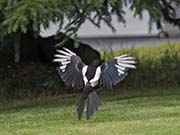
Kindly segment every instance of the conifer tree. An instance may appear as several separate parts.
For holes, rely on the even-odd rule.
[[[100,23],[102,20],[106,24],[113,30],[115,30],[111,23],[111,19],[107,19],[107,17],[110,18],[115,14],[118,18],[120,23],[125,23],[124,17],[125,15],[124,7],[127,7],[131,9],[135,16],[142,16],[143,11],[147,11],[151,18],[151,20],[157,24],[160,29],[162,21],[167,21],[167,22],[175,25],[180,26],[180,18],[177,18],[175,9],[180,5],[180,0],[0,0],[0,42],[1,40],[0,49],[7,41],[13,41],[15,53],[14,58],[17,63],[20,59],[20,52],[22,36],[25,34],[30,33],[32,34],[34,38],[38,38],[40,31],[40,27],[47,29],[51,22],[59,24],[59,31],[61,31],[63,25],[65,32],[68,36],[75,35],[80,26],[87,20],[91,21],[95,26],[100,27]],[[64,25],[65,19],[68,20],[68,24]]]

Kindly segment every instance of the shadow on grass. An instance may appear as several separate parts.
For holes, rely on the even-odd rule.
[[[43,109],[54,108],[58,107],[58,108],[70,106],[75,105],[76,102],[78,98],[78,95],[74,94],[72,96],[72,94],[70,95],[65,95],[53,97],[41,97],[32,99],[20,100],[10,100],[0,104],[0,113],[13,113],[21,111],[26,109],[39,108]]]
[[[55,108],[74,107],[74,109],[79,96],[79,94],[72,94],[70,95],[65,95],[53,97],[43,97],[39,98],[22,100],[18,100],[8,101],[0,104],[0,112],[1,114],[8,113],[15,113],[24,110],[33,109],[31,108],[38,109],[44,109]],[[132,89],[121,89],[123,90],[116,89],[113,91],[108,92],[108,91],[101,90],[99,93],[100,98],[101,98],[103,103],[106,103],[121,100],[128,100],[137,98],[152,97],[160,96],[161,97],[173,95],[179,95],[180,93],[179,87],[174,87],[176,88],[171,87],[173,88],[156,88]]]

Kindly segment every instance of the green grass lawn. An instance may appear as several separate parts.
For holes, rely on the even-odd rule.
[[[24,101],[16,101],[12,103],[9,102],[5,104],[1,103],[0,112],[0,135],[180,135],[180,88],[168,88],[164,89],[160,88],[155,89],[125,90],[121,91],[109,92],[101,92],[100,96],[103,102],[101,107],[90,120],[86,120],[84,116],[82,120],[77,120],[75,109],[74,105],[77,99],[77,95],[65,95],[61,97],[54,97],[56,98],[49,97],[45,99],[44,98]]]

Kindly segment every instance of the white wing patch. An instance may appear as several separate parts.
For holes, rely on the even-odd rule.
[[[68,49],[66,48],[62,48],[65,50],[58,50],[56,51],[60,54],[56,54],[54,55],[55,59],[54,58],[53,62],[60,62],[61,64],[62,65],[58,68],[60,68],[62,72],[65,72],[67,66],[70,62],[71,57],[74,55],[77,55]]]
[[[87,65],[82,68],[82,71],[84,83],[85,86],[87,84],[88,80],[86,76],[86,74],[88,66]]]
[[[98,84],[101,73],[101,67],[99,65],[96,70],[94,78],[89,81],[92,87],[98,86],[96,85]]]
[[[117,59],[117,64],[115,64],[115,65],[117,69],[119,77],[120,76],[125,74],[126,72],[125,71],[129,68],[130,69],[134,69],[137,67],[133,64],[137,64],[136,63],[134,58],[127,55],[127,54],[123,54],[125,55],[122,55],[114,58]]]

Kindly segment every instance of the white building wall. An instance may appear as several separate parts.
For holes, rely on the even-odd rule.
[[[168,23],[164,23],[165,25],[164,30],[165,28],[165,30],[171,37],[180,35],[180,28],[179,30],[178,26],[174,26],[174,25]],[[177,7],[176,12],[176,17],[179,18],[180,18],[180,7]]]
[[[143,19],[140,19],[138,16],[134,18],[132,11],[131,11],[128,9],[126,9],[126,14],[125,16],[126,24],[121,24],[123,23],[118,22],[117,17],[115,16],[112,17],[112,23],[116,30],[116,32],[112,32],[112,31],[108,26],[103,23],[101,23],[101,27],[100,29],[95,26],[90,22],[87,20],[80,28],[77,34],[78,34],[78,36],[82,38],[83,37],[106,37],[123,36],[121,37],[128,36],[135,36],[150,35],[154,35],[158,33],[159,31],[157,30],[155,25],[153,25],[151,33],[149,33],[149,16],[147,12],[144,12],[143,17]],[[58,24],[51,24],[49,29],[45,30],[42,29],[41,31],[41,35],[45,37],[52,35],[56,33],[58,29]]]
[[[115,50],[125,48],[131,48],[145,46],[155,45],[167,43],[172,42],[180,42],[180,38],[175,37],[175,38],[168,39],[162,38],[158,38],[158,36],[159,30],[157,29],[155,23],[152,27],[151,33],[149,33],[149,16],[147,12],[144,12],[143,17],[141,20],[138,16],[134,18],[133,13],[128,9],[126,9],[126,14],[125,16],[126,24],[119,23],[116,17],[117,16],[113,16],[112,21],[112,23],[116,30],[116,32],[112,32],[112,30],[102,22],[101,27],[100,29],[93,25],[91,22],[87,21],[82,25],[77,33],[80,41],[88,44],[94,48],[102,52],[102,51],[106,51],[111,49]],[[41,34],[42,36],[47,37],[56,34],[59,25],[51,24],[50,28],[46,30],[42,29]],[[165,23],[164,28],[169,34],[174,35],[172,34],[177,35],[179,31],[179,29],[170,25]]]

